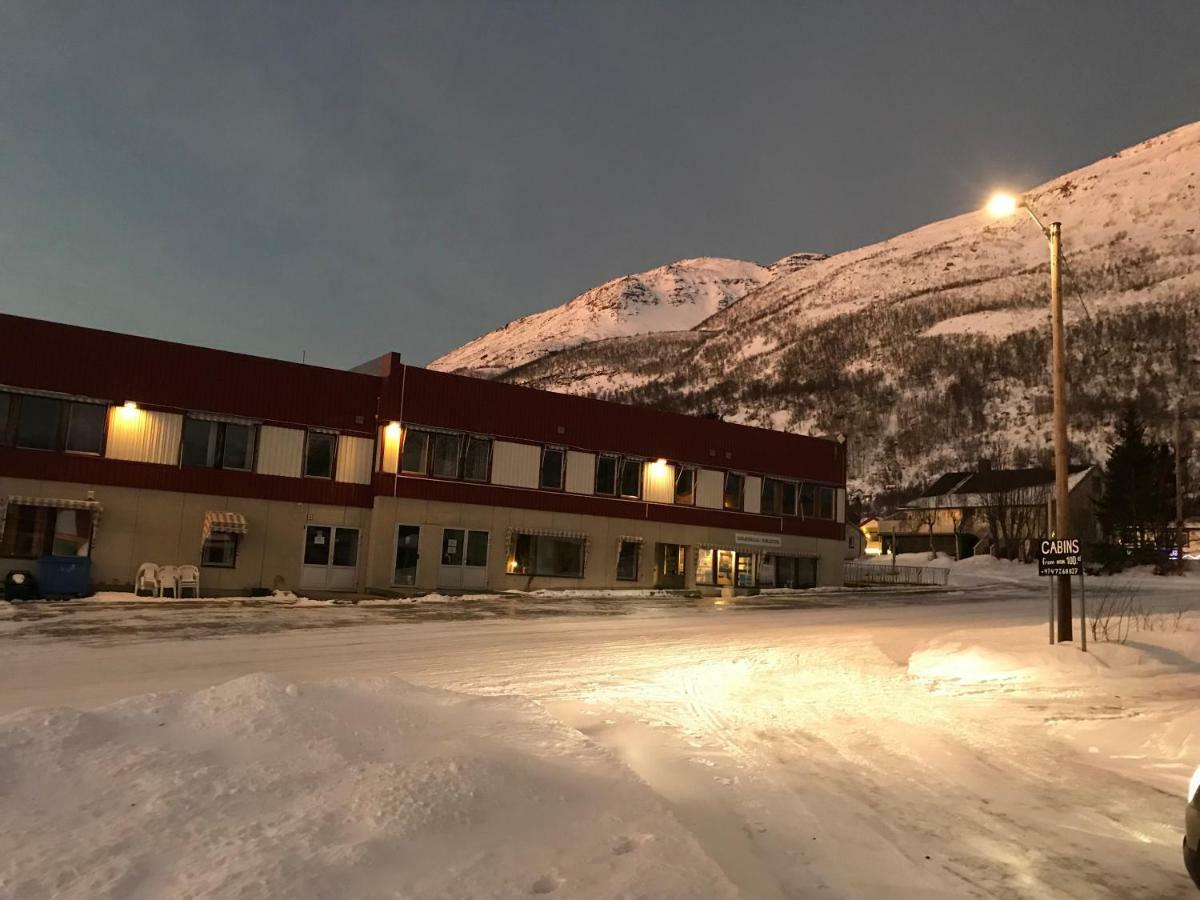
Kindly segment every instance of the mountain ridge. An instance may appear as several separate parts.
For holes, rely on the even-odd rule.
[[[971,467],[984,455],[997,465],[1019,465],[1044,459],[1049,440],[1049,403],[1046,383],[1048,254],[1045,241],[1024,215],[996,221],[974,210],[836,256],[809,258],[791,272],[785,268],[683,330],[663,327],[655,333],[612,335],[526,355],[520,363],[488,374],[505,380],[693,413],[717,411],[732,420],[793,431],[851,435],[851,478],[864,494],[877,494],[889,485],[917,485],[942,469]],[[1079,461],[1100,459],[1117,404],[1136,397],[1153,423],[1162,419],[1183,376],[1170,371],[1161,347],[1184,336],[1200,347],[1200,123],[1193,122],[1035,186],[1024,195],[1044,219],[1063,221],[1073,451]]]

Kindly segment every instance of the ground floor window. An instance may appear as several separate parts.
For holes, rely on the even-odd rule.
[[[706,548],[698,548],[697,557],[696,579],[697,584],[706,585],[729,586],[734,584],[735,562],[738,555],[734,550]]]
[[[618,580],[637,581],[639,576],[639,564],[641,548],[641,542],[632,540],[622,539],[619,544],[617,572],[616,576]]]
[[[206,567],[223,568],[234,568],[236,565],[239,535],[231,533],[213,532],[203,543],[201,558],[201,565]]]
[[[91,511],[9,503],[7,507],[2,538],[0,542],[0,557],[34,559],[49,555],[68,556],[89,556],[93,520]]]
[[[509,562],[508,571],[512,574],[516,574],[579,578],[583,576],[586,542],[585,538],[522,534],[518,534],[514,541],[512,557]]]
[[[760,572],[760,583],[766,586],[785,588],[807,588],[816,586],[816,577],[817,559],[810,557],[802,557],[782,555],[771,555],[765,560]]]

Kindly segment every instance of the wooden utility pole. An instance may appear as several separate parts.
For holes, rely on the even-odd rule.
[[[1184,516],[1184,482],[1185,464],[1183,442],[1182,391],[1176,400],[1174,430],[1175,464],[1175,504],[1177,563],[1178,572],[1183,575],[1185,565],[1184,556],[1186,541],[1186,534]]]
[[[1070,538],[1069,463],[1065,361],[1065,344],[1061,265],[1062,261],[1061,222],[1052,222],[1047,230],[1050,247],[1051,303],[1051,355],[1055,473],[1055,539]],[[1070,576],[1057,576],[1058,638],[1060,642],[1073,640],[1072,584]]]

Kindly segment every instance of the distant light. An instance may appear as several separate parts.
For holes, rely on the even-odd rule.
[[[1018,198],[1011,194],[1003,192],[996,192],[989,200],[986,207],[988,213],[994,217],[1005,217],[1013,214],[1017,209],[1019,205]]]

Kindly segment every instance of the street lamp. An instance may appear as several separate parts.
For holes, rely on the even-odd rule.
[[[1070,529],[1070,515],[1068,481],[1069,452],[1067,429],[1065,364],[1065,340],[1063,318],[1061,266],[1062,261],[1061,223],[1053,222],[1048,226],[1042,222],[1024,198],[1005,193],[996,193],[988,200],[987,209],[992,216],[1005,217],[1023,208],[1048,240],[1050,255],[1051,354],[1051,376],[1053,396],[1053,420],[1055,475],[1055,539],[1068,538]],[[1058,618],[1057,641],[1072,641],[1072,605],[1070,576],[1057,576]]]

